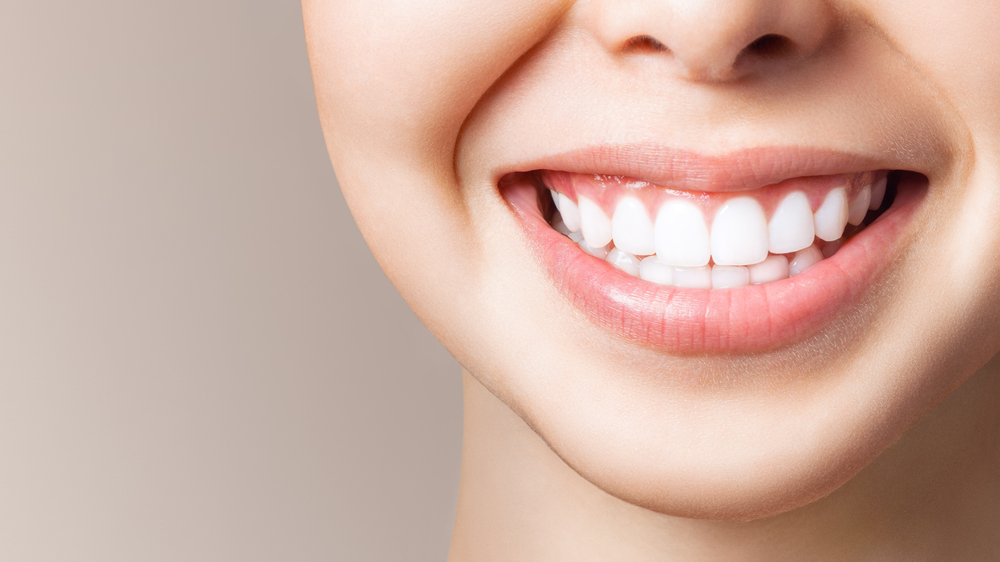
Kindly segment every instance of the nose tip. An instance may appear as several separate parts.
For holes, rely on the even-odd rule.
[[[736,80],[761,67],[763,63],[779,63],[808,57],[824,43],[832,27],[832,11],[820,0],[598,0],[596,15],[590,20],[596,35],[609,51],[619,54],[643,52],[671,58],[679,74],[686,80],[713,82]]]

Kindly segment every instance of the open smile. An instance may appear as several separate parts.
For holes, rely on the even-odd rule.
[[[598,323],[624,337],[679,353],[752,351],[773,348],[807,337],[857,302],[888,266],[905,226],[926,190],[925,176],[878,168],[832,172],[839,158],[814,158],[800,167],[765,161],[753,166],[730,165],[729,172],[706,180],[705,166],[697,167],[702,182],[678,170],[668,176],[649,174],[657,180],[550,167],[506,174],[499,182],[501,192],[516,212],[557,289]],[[840,157],[839,166],[860,166],[864,164]]]

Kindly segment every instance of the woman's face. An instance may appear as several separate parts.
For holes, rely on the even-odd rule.
[[[852,476],[1000,349],[1000,32],[1000,6],[980,0],[714,0],[370,0],[362,2],[305,1],[308,39],[324,132],[343,193],[378,261],[415,311],[465,368],[520,416],[578,473],[618,498],[665,513],[708,518],[752,518],[787,510],[825,495]]]

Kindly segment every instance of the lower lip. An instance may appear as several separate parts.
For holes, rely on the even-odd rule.
[[[682,354],[761,351],[786,345],[813,335],[857,302],[887,268],[902,233],[922,198],[923,189],[900,189],[892,208],[854,237],[835,254],[794,277],[766,284],[738,288],[710,290],[661,286],[630,276],[607,263],[582,252],[577,245],[551,228],[539,210],[536,188],[525,183],[505,187],[505,197],[518,215],[535,251],[555,285],[571,303],[584,311],[595,323],[627,339]]]

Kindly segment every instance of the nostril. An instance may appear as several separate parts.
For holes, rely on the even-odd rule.
[[[792,41],[786,37],[775,34],[767,34],[758,38],[744,48],[744,54],[749,54],[754,56],[767,58],[780,56],[790,51],[793,46]]]
[[[653,37],[648,35],[641,35],[630,38],[625,44],[623,50],[627,52],[651,53],[668,51],[668,47]]]

